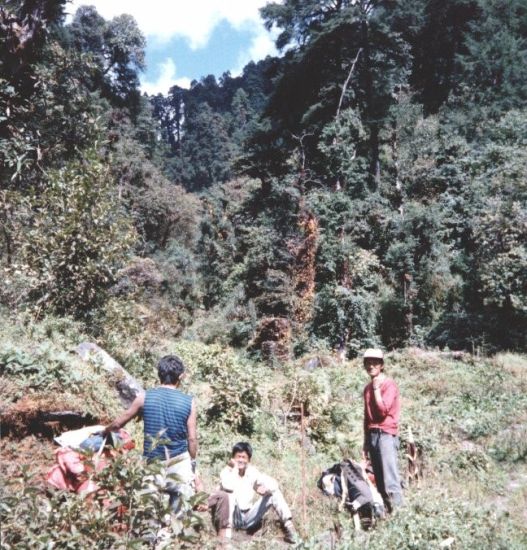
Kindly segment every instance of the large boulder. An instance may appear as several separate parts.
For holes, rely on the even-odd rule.
[[[82,342],[76,349],[77,354],[85,361],[89,361],[100,367],[111,375],[111,379],[119,395],[120,400],[124,407],[128,408],[140,392],[144,391],[142,385],[132,376],[114,359],[104,350],[96,344],[88,342]]]

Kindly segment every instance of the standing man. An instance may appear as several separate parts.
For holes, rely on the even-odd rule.
[[[161,358],[158,363],[159,386],[138,395],[129,408],[105,429],[105,434],[120,429],[133,418],[142,413],[144,424],[144,455],[147,460],[159,459],[172,461],[167,473],[180,477],[181,483],[169,485],[166,490],[170,495],[170,503],[174,511],[178,511],[179,495],[189,496],[193,494],[194,472],[198,445],[197,440],[197,419],[195,401],[191,396],[181,392],[179,388],[185,371],[182,361],[176,355],[168,355]]]
[[[384,374],[384,355],[381,349],[367,349],[363,356],[364,367],[371,379],[364,389],[364,439],[363,452],[364,458],[370,458],[376,481],[377,487],[383,498],[386,509],[389,513],[396,507],[402,505],[402,492],[398,464],[398,450],[399,446],[398,429],[401,408],[399,391],[395,382]]]

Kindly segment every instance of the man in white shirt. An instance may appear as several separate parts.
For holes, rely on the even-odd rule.
[[[231,539],[233,528],[254,531],[260,526],[262,518],[270,507],[274,508],[282,523],[286,542],[295,543],[299,541],[292,519],[291,511],[285,500],[276,480],[262,473],[250,463],[252,456],[252,446],[246,442],[239,442],[233,447],[230,461],[220,474],[220,488],[209,497],[208,503],[214,524],[220,539]]]

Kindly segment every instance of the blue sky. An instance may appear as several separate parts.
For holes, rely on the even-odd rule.
[[[146,58],[147,70],[141,77],[141,88],[150,94],[165,93],[174,83],[187,88],[192,80],[212,73],[218,77],[228,70],[234,75],[238,74],[250,60],[258,61],[268,55],[276,55],[272,35],[263,26],[258,9],[266,4],[267,0],[94,0],[84,1],[74,0],[68,5],[68,12],[72,13],[82,4],[94,5],[99,13],[107,20],[123,13],[132,14],[147,40]]]
[[[147,38],[148,45],[146,60],[148,68],[146,75],[150,81],[156,81],[161,75],[163,63],[169,58],[173,60],[177,69],[177,73],[189,78],[194,79],[211,74],[219,75],[228,70],[237,70],[243,61],[243,55],[250,47],[253,34],[250,28],[235,29],[227,20],[222,20],[213,30],[206,46],[193,50],[186,38],[179,36],[174,37],[167,42],[159,41],[154,37]]]

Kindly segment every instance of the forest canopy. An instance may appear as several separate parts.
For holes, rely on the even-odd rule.
[[[358,0],[269,2],[260,12],[267,27],[277,29],[278,56],[247,64],[240,75],[204,76],[186,89],[174,85],[165,96],[140,94],[139,75],[144,68],[145,39],[133,18],[125,13],[107,22],[93,7],[82,6],[68,23],[64,17],[65,0],[5,0],[0,8],[0,265],[3,280],[0,299],[4,315],[70,315],[96,336],[112,325],[139,332],[146,318],[171,335],[222,343],[278,358],[324,347],[355,352],[374,343],[390,348],[412,345],[471,350],[525,349],[527,326],[527,109],[527,10],[525,2],[488,0]]]

